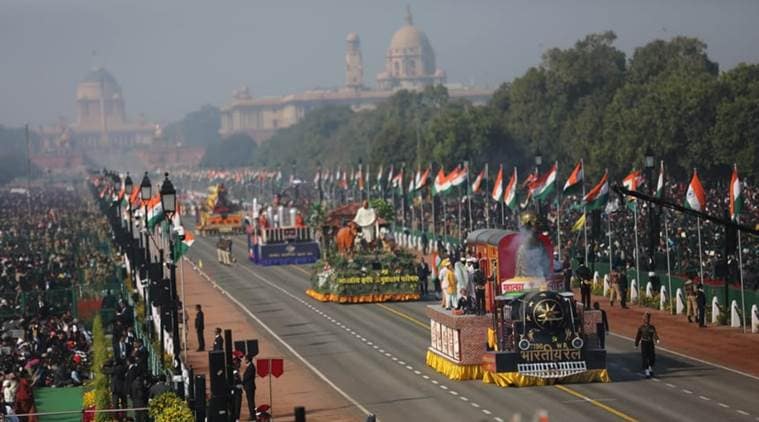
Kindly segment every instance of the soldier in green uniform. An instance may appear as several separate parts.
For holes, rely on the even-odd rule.
[[[643,316],[644,323],[638,329],[635,340],[635,345],[636,349],[640,345],[641,349],[642,365],[643,370],[647,378],[651,378],[653,375],[653,369],[655,362],[655,344],[658,344],[660,339],[656,330],[655,326],[650,323],[651,315],[648,311]]]

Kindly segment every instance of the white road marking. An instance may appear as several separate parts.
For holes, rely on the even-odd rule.
[[[668,383],[664,384],[668,387],[673,388],[677,387],[676,386],[672,384]]]
[[[409,370],[413,370],[413,367],[409,365],[406,365],[406,368]]]
[[[693,394],[693,392],[689,390],[685,389],[683,389],[682,392],[686,394]]]
[[[426,375],[422,375],[422,378],[426,380],[429,380],[430,378],[430,377]]]
[[[742,410],[736,410],[736,412],[740,414],[745,416],[749,416],[750,415],[749,413]]]
[[[442,385],[441,383],[440,388],[444,390],[448,390],[448,387],[444,385]]]
[[[399,364],[404,365],[407,363],[403,361],[398,361]]]
[[[498,422],[504,422],[504,420],[503,419],[499,417],[495,417],[494,420]]]
[[[757,376],[738,370],[719,364],[707,361],[693,357],[668,349],[664,347],[657,346],[656,349],[660,350],[679,357],[697,362],[724,370],[740,375],[759,381],[759,376]],[[633,338],[622,335],[616,333],[610,332],[610,335],[630,341],[634,341]]]
[[[699,398],[706,401],[710,401],[711,399],[707,397],[703,396],[699,396]]]
[[[483,409],[482,412],[487,415],[491,415],[492,413],[492,412],[486,409]]]
[[[718,403],[718,405],[724,408],[728,408],[730,407],[726,404],[722,403]]]
[[[421,373],[420,371],[416,370],[414,370],[414,372],[416,375],[420,375]]]
[[[434,380],[431,380],[432,383],[436,385],[440,383],[438,381],[433,379]]]
[[[368,416],[374,414],[356,400],[341,389],[328,378],[324,374],[301,355],[290,345],[283,339],[278,334],[247,308],[238,300],[206,275],[205,276],[213,286],[219,290],[241,309],[244,312],[255,321],[294,356],[298,359],[316,375],[351,403]],[[274,287],[274,284],[255,274],[261,279]],[[190,261],[186,256],[185,260]],[[200,270],[202,274],[206,274]]]
[[[461,396],[460,395],[460,399],[463,401],[468,401],[469,399],[467,397]]]
[[[450,394],[455,396],[459,394],[458,392],[452,390],[448,392],[450,393]]]
[[[480,406],[480,405],[474,402],[472,402],[470,403],[472,407],[479,408]]]

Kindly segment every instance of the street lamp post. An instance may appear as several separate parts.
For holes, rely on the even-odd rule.
[[[176,284],[176,265],[174,252],[175,248],[173,232],[173,227],[169,235],[169,258],[168,262],[170,273],[170,284],[169,288],[170,296],[170,304],[169,304],[172,322],[172,337],[174,361],[175,363],[179,361],[180,351],[180,345],[178,319],[180,305],[178,298]],[[160,198],[163,212],[166,218],[170,223],[176,212],[176,191],[172,183],[168,177],[168,173],[165,173],[165,177],[160,190]],[[181,368],[177,364],[174,369],[181,374]]]
[[[144,247],[144,259],[145,277],[147,280],[147,285],[150,286],[150,267],[151,263],[149,245],[149,233],[147,225],[148,216],[147,215],[147,206],[148,202],[152,196],[152,185],[148,176],[148,172],[146,171],[141,182],[140,189],[140,195],[143,206],[144,215],[143,213]],[[152,319],[152,310],[150,293],[150,289],[148,287],[144,296],[146,297],[146,312],[148,321]],[[150,333],[151,329],[146,331]],[[146,283],[144,279],[142,283]],[[135,283],[135,287],[137,287],[137,283]]]
[[[127,255],[129,260],[130,266],[130,270],[133,274],[134,265],[135,265],[134,259],[133,248],[134,247],[133,240],[132,207],[131,200],[131,195],[133,191],[134,185],[132,180],[128,172],[127,173],[124,184],[125,188],[125,193],[129,199],[127,201],[128,228],[127,251]]]
[[[648,211],[649,242],[648,247],[649,266],[648,271],[652,271],[655,270],[655,257],[658,229],[658,225],[656,219],[656,209],[653,204],[649,204]],[[654,196],[656,187],[654,186],[653,181],[654,155],[649,145],[645,150],[644,164],[647,182],[648,183],[651,196]]]

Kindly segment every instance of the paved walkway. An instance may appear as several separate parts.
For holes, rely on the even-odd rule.
[[[189,313],[188,334],[189,345],[188,360],[196,374],[206,374],[207,391],[210,392],[208,373],[208,352],[194,352],[197,348],[197,339],[193,327],[196,303],[202,304],[205,316],[205,338],[207,350],[212,347],[214,327],[232,330],[233,340],[259,339],[260,357],[283,357],[285,362],[285,371],[281,378],[272,378],[272,386],[274,401],[273,415],[277,421],[294,421],[293,410],[294,406],[305,406],[307,413],[307,421],[350,421],[365,420],[364,415],[298,360],[289,354],[284,347],[273,339],[243,311],[193,269],[189,263],[183,261],[185,295],[184,300]],[[256,400],[257,404],[271,403],[268,388],[268,379],[257,378]],[[244,421],[247,414],[247,403],[243,400],[241,415]]]
[[[660,347],[698,359],[754,375],[759,377],[759,358],[756,353],[759,349],[759,334],[743,333],[742,328],[709,325],[705,328],[699,328],[697,323],[689,323],[684,315],[676,316],[664,311],[632,305],[627,309],[622,309],[618,302],[612,308],[607,297],[593,295],[592,302],[598,302],[607,312],[610,328],[613,333],[634,338],[638,328],[642,323],[643,314],[647,311],[652,314],[652,322],[656,327],[661,339]],[[579,290],[575,290],[575,295],[579,299]]]

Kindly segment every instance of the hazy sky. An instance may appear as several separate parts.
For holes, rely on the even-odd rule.
[[[360,34],[366,82],[373,85],[393,33],[404,23],[405,5],[410,2],[416,26],[425,31],[435,49],[438,66],[447,71],[449,81],[495,86],[522,74],[526,69],[539,63],[542,52],[548,47],[567,47],[588,33],[612,29],[618,34],[617,46],[630,54],[634,48],[656,38],[668,38],[680,34],[702,38],[709,46],[709,54],[725,70],[740,62],[759,63],[759,1],[755,0],[492,0],[343,0],[264,1],[189,0],[117,1],[105,0],[0,0],[0,124],[48,123],[60,116],[75,117],[75,86],[93,65],[92,50],[98,51],[98,61],[111,71],[122,87],[129,116],[144,112],[149,118],[167,122],[206,103],[221,105],[235,88],[247,83],[253,96],[279,95],[317,87],[333,87],[343,84],[345,35],[352,30]]]

